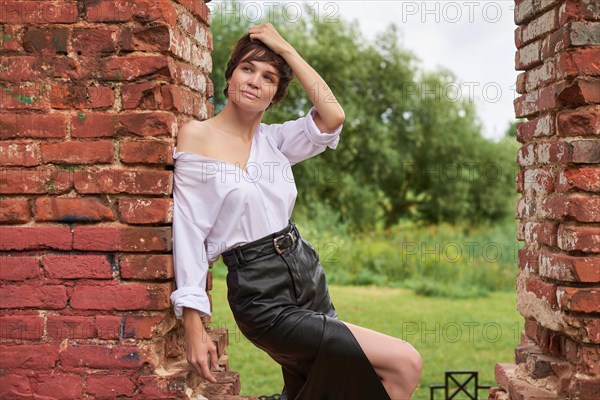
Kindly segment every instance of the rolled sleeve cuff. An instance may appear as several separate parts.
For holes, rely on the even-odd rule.
[[[329,148],[334,149],[337,147],[340,138],[340,134],[343,126],[343,123],[332,132],[321,132],[314,121],[314,116],[317,112],[316,108],[314,105],[307,113],[306,123],[306,127],[305,131],[310,140],[314,143],[318,145],[328,146]]]
[[[185,287],[178,289],[171,293],[170,298],[174,308],[175,315],[177,319],[182,319],[183,315],[183,307],[187,307],[198,310],[202,317],[209,316],[211,315],[210,308],[210,303],[207,295],[205,291],[197,287]]]

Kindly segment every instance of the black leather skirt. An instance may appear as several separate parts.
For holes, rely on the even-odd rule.
[[[242,334],[258,347],[264,350],[282,367],[285,389],[289,400],[318,400],[323,399],[390,400],[378,375],[348,327],[338,319],[335,309],[330,299],[324,273],[317,253],[308,241],[302,238],[295,225],[290,221],[286,228],[257,240],[231,249],[223,253],[223,260],[228,269],[227,279],[228,299],[233,315]]]

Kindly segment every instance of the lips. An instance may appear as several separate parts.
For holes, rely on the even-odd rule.
[[[258,96],[250,92],[246,91],[242,91],[242,92],[245,96],[250,98],[253,99],[258,99]]]

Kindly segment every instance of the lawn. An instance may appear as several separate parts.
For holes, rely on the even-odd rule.
[[[340,318],[408,341],[421,353],[424,361],[424,368],[420,384],[412,399],[429,399],[429,385],[443,383],[445,370],[479,370],[479,384],[494,384],[494,367],[497,362],[514,362],[514,349],[518,343],[524,320],[516,311],[515,294],[511,292],[494,292],[486,297],[466,299],[452,299],[417,296],[410,289],[367,286],[341,286],[331,285],[330,294]],[[224,278],[215,276],[213,287],[213,326],[227,327],[230,332],[230,343],[228,349],[230,369],[241,373],[242,395],[271,395],[280,391],[283,383],[279,367],[268,356],[245,339],[237,329],[226,300],[226,284]],[[480,398],[488,398],[484,393]],[[225,268],[220,264],[216,268]]]

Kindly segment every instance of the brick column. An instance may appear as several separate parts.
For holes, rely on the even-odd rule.
[[[182,324],[175,319],[168,296],[174,288],[171,248],[172,182],[172,150],[177,127],[190,118],[204,119],[213,113],[206,97],[212,95],[208,77],[212,67],[208,9],[202,1],[183,0],[1,1],[0,8],[1,65],[0,141],[0,282],[0,399],[31,398],[37,395],[63,399],[132,397],[142,399],[187,398],[194,393],[231,395],[239,393],[239,377],[230,371],[219,374],[220,383],[210,385],[188,372]],[[214,331],[222,364],[226,366],[227,332]]]
[[[525,328],[516,351],[516,364],[497,364],[496,380],[501,388],[492,388],[489,399],[600,399],[600,88],[600,7],[597,0],[516,0],[515,14],[516,30],[516,69],[523,71],[517,78],[517,91],[520,95],[515,101],[516,116],[528,120],[518,125],[518,139],[522,144],[517,157],[520,168],[516,187],[521,196],[516,207],[516,215],[520,220],[517,238],[527,245],[519,254],[520,272],[516,283],[518,309],[525,319]]]

